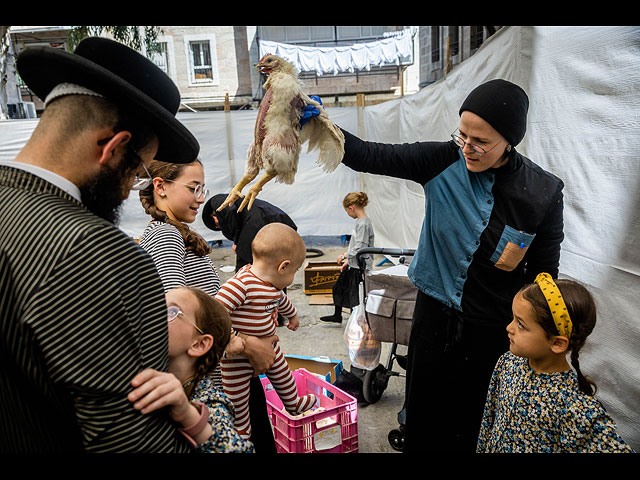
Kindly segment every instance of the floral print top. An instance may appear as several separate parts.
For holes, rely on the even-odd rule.
[[[576,373],[571,370],[560,372],[538,374],[529,366],[528,359],[507,352],[498,360],[491,379],[477,446],[477,453],[499,453],[610,452],[634,452],[617,434],[614,422],[600,402],[579,390]]]
[[[192,396],[191,401],[199,401],[205,404],[209,410],[209,422],[214,432],[208,441],[198,446],[195,451],[199,453],[254,453],[254,446],[249,440],[243,439],[234,427],[235,410],[231,402],[221,389],[217,387],[213,376],[208,376],[199,381]]]

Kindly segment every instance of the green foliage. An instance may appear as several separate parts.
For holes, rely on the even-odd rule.
[[[155,52],[159,52],[160,48],[157,42],[157,38],[161,30],[155,26],[74,26],[69,34],[67,48],[72,52],[79,42],[83,39],[90,36],[98,36],[105,33],[110,35],[113,39],[141,52],[146,49],[147,54]]]

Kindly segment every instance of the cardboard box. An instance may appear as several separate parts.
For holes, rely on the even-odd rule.
[[[340,266],[335,262],[313,262],[309,261],[305,267],[304,272],[304,294],[328,294],[332,293],[332,288],[340,274]]]
[[[329,359],[328,357],[313,357],[294,355],[285,355],[285,358],[292,372],[300,368],[302,368],[321,377],[327,382],[333,384],[336,380],[343,369],[342,361]]]

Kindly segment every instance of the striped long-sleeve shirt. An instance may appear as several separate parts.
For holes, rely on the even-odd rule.
[[[230,314],[233,328],[239,332],[254,336],[269,336],[275,333],[277,324],[272,315],[274,309],[277,308],[279,313],[287,319],[295,316],[297,312],[294,306],[284,292],[259,278],[251,272],[251,265],[249,264],[243,267],[230,279],[222,285],[216,297],[227,309]]]
[[[44,453],[89,451],[102,452],[165,452],[188,451],[189,447],[165,413],[143,415],[133,408],[126,395],[132,390],[131,379],[145,367],[166,371],[168,355],[166,306],[161,282],[152,260],[139,246],[118,228],[94,215],[69,194],[37,176],[12,167],[0,166],[0,330],[0,452]]]
[[[140,240],[140,246],[148,252],[153,259],[164,286],[165,292],[169,289],[184,286],[198,287],[213,297],[220,287],[219,276],[212,261],[208,255],[199,256],[186,249],[184,241],[179,231],[175,226],[159,221],[154,221],[149,223]]]

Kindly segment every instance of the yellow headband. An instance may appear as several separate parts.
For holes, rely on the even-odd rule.
[[[547,273],[539,273],[534,281],[539,285],[552,313],[552,317],[559,333],[569,338],[572,331],[572,322],[569,315],[564,301],[560,291],[550,275]]]

